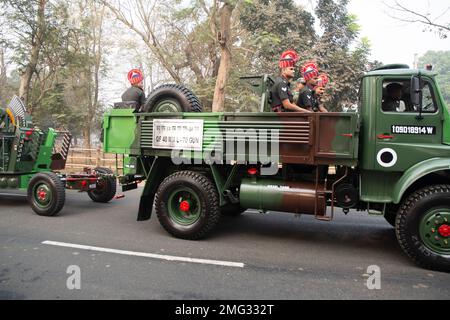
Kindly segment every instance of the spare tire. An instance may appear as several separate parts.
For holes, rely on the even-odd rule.
[[[142,112],[202,112],[203,108],[199,100],[192,91],[182,85],[172,84],[163,84],[150,93]]]

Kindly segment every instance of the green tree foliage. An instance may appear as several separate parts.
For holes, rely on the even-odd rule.
[[[424,68],[428,64],[433,64],[433,70],[438,73],[437,80],[439,84],[441,92],[445,101],[446,101],[448,107],[450,107],[450,51],[427,51],[423,56],[419,58],[419,67]]]
[[[368,39],[362,39],[358,41],[359,27],[356,21],[357,17],[348,13],[347,8],[348,0],[319,0],[316,5],[315,13],[321,28],[320,32],[316,32],[314,28],[314,17],[303,8],[297,5],[291,0],[255,0],[242,14],[241,19],[244,28],[248,29],[249,35],[246,44],[250,44],[251,51],[255,53],[253,57],[248,57],[252,67],[250,71],[258,73],[268,72],[273,74],[277,72],[277,60],[282,51],[288,49],[295,49],[300,55],[299,67],[307,61],[313,61],[317,63],[321,71],[329,75],[331,82],[328,86],[325,98],[327,109],[340,112],[342,105],[354,103],[357,99],[360,77],[373,66],[367,61],[370,53],[370,44]],[[301,76],[298,71],[297,76]]]
[[[337,111],[341,111],[342,104],[350,104],[356,101],[359,87],[360,78],[369,67],[368,57],[370,53],[370,44],[368,39],[364,38],[357,42],[359,31],[359,26],[356,21],[357,17],[348,13],[347,8],[349,0],[319,0],[316,7],[315,11],[320,23],[323,33],[318,39],[312,48],[307,54],[307,58],[317,62],[320,69],[328,74],[331,80],[327,88],[325,99],[326,105],[329,110]],[[355,47],[351,50],[352,44]]]
[[[298,6],[291,0],[254,0],[251,5],[247,5],[241,13],[240,19],[242,23],[242,27],[248,32],[243,46],[248,47],[252,55],[246,57],[249,59],[246,64],[249,65],[251,71],[262,73],[273,73],[277,68],[277,59],[285,49],[295,49],[301,54],[313,45],[317,37],[314,30],[314,19],[312,15],[303,8]]]
[[[63,102],[63,100],[50,98],[61,94],[63,76],[61,70],[61,66],[67,65],[69,41],[72,30],[68,26],[68,14],[66,5],[61,2],[48,2],[40,0],[27,1],[19,0],[9,0],[3,2],[3,9],[5,10],[10,34],[3,38],[12,52],[10,62],[16,66],[21,78],[21,88],[26,87],[23,97],[29,110],[33,115],[38,124],[47,118],[60,118],[62,114],[53,114],[49,112],[61,107],[53,104]],[[39,7],[45,3],[42,22],[37,18]],[[29,68],[29,80],[24,80],[24,76]],[[36,52],[34,58],[31,52]],[[61,109],[65,109],[63,104]],[[24,82],[27,82],[25,87]]]
[[[102,48],[102,36],[103,14],[102,7],[95,4],[95,0],[78,0],[74,2],[39,0],[26,1],[22,0],[4,0],[1,5],[5,13],[5,22],[8,32],[0,33],[2,42],[11,51],[9,64],[15,67],[21,78],[21,85],[19,89],[26,88],[23,96],[29,110],[32,114],[36,124],[43,127],[67,128],[76,137],[83,136],[89,147],[91,130],[99,121],[102,107],[98,100],[99,76],[103,69]],[[29,85],[24,85],[26,72],[29,71]],[[11,87],[12,81],[7,81]],[[16,90],[20,94],[22,90]]]

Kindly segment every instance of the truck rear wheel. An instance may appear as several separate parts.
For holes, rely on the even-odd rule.
[[[59,176],[52,172],[43,172],[35,175],[30,181],[27,191],[27,197],[31,207],[38,215],[45,216],[56,216],[64,206],[65,200],[65,186],[59,177]]]
[[[166,231],[178,238],[194,240],[203,238],[214,229],[218,222],[220,217],[219,198],[215,185],[206,177],[202,174],[190,171],[180,171],[169,176],[161,183],[156,194],[155,205],[156,213],[160,223]]]
[[[106,175],[97,180],[97,185],[95,190],[88,191],[88,196],[95,202],[106,203],[113,199],[116,193],[117,186],[116,183],[116,179],[112,176],[113,172],[108,168],[99,167],[94,169],[94,171],[101,174]]]
[[[144,112],[202,112],[203,108],[200,102],[193,92],[187,88],[181,85],[171,84],[165,84],[157,88],[150,93],[143,109]]]
[[[450,272],[450,185],[434,185],[422,189],[409,196],[402,205],[396,220],[396,233],[399,244],[408,256],[417,264],[422,267],[434,270]]]

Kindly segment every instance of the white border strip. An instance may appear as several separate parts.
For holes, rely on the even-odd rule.
[[[140,252],[129,251],[106,248],[90,246],[74,244],[60,242],[50,241],[43,241],[42,244],[56,246],[72,248],[84,250],[103,252],[124,255],[144,257],[158,259],[163,260],[185,262],[203,264],[215,265],[231,267],[244,268],[245,264],[243,263],[225,261],[202,259],[192,258],[172,256]]]

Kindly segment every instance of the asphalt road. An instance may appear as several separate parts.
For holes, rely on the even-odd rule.
[[[228,299],[446,299],[450,298],[450,274],[421,269],[412,264],[398,246],[393,229],[382,217],[369,216],[365,213],[351,212],[346,216],[339,211],[333,222],[321,222],[308,215],[299,217],[284,213],[263,214],[250,210],[238,218],[225,217],[210,237],[200,241],[186,241],[173,238],[163,230],[156,218],[143,222],[136,221],[140,189],[126,193],[126,198],[105,204],[93,203],[86,194],[67,192],[66,205],[58,217],[39,217],[30,209],[24,196],[0,196],[0,299]],[[372,273],[367,270],[373,264],[380,268],[380,289],[368,290],[367,279]],[[44,244],[45,241],[51,241],[64,246]],[[79,284],[81,288],[70,290],[67,285],[72,288]],[[190,260],[184,258],[209,260],[205,261]],[[87,249],[76,245],[95,247]],[[219,264],[234,263],[230,266]]]

